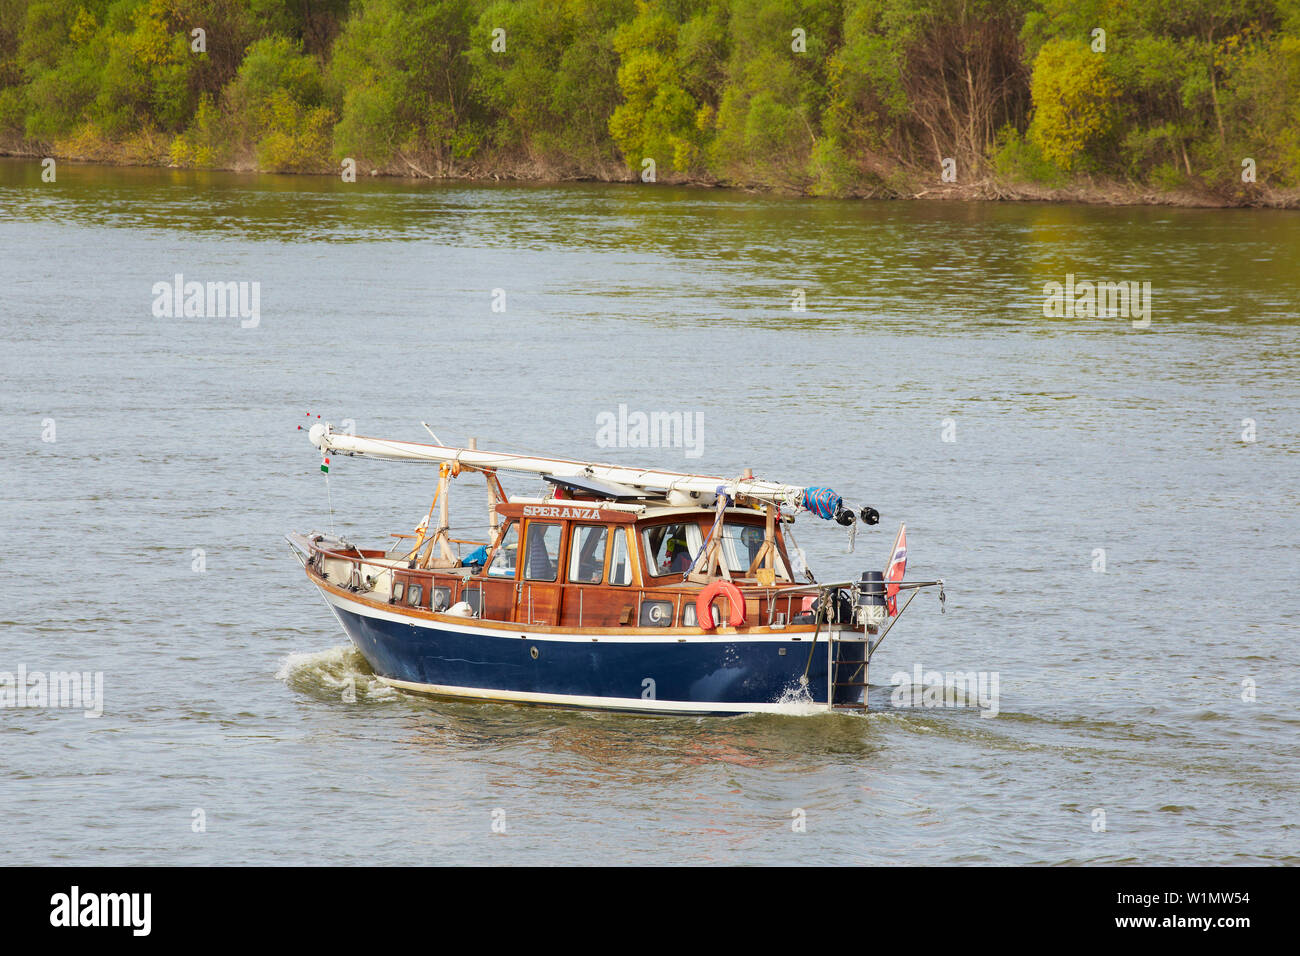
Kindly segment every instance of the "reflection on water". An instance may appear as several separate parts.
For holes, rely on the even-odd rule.
[[[671,278],[693,299],[708,299],[724,287],[729,298],[770,313],[772,301],[799,287],[817,304],[812,312],[752,316],[754,323],[781,328],[871,328],[919,323],[933,331],[1024,325],[1041,317],[1042,285],[1073,274],[1080,280],[1152,282],[1161,320],[1167,322],[1295,322],[1300,310],[1294,265],[1300,260],[1295,211],[1088,206],[1050,203],[863,202],[757,197],[738,191],[610,184],[504,185],[371,180],[351,184],[329,177],[61,165],[56,184],[42,184],[39,163],[0,159],[0,218],[189,233],[236,242],[260,241],[349,243],[415,242],[483,249],[512,249],[572,255],[577,250],[635,259],[666,256],[691,262],[702,283],[680,274]],[[591,285],[593,316],[619,298],[665,294],[662,286],[638,286],[615,274]]]

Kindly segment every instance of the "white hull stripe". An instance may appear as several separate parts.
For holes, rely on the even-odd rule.
[[[403,690],[438,696],[520,703],[540,704],[626,711],[687,714],[732,713],[740,714],[757,712],[790,715],[809,715],[831,712],[828,704],[815,702],[763,703],[677,701],[520,692],[501,690],[425,684],[387,678],[380,676],[379,680],[388,685]]]
[[[648,634],[641,630],[629,629],[629,633],[595,634],[576,632],[536,632],[521,624],[517,629],[486,628],[446,617],[431,619],[399,614],[349,599],[324,588],[319,589],[331,606],[363,617],[422,628],[447,631],[476,636],[539,641],[590,643],[603,641],[670,644],[681,643],[721,644],[726,643],[812,643],[812,634],[794,636],[783,632],[741,633],[722,628],[715,634],[680,635],[668,634]],[[847,643],[864,641],[863,632],[854,630],[839,630],[834,632],[835,640]],[[822,631],[818,641],[826,641],[832,632]]]

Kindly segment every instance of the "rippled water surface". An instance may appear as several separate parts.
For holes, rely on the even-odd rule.
[[[104,716],[50,708],[0,709],[0,835],[30,861],[117,863],[1300,863],[1300,619],[1296,605],[1300,536],[1300,213],[1022,204],[848,203],[626,186],[448,186],[59,166],[57,183],[42,183],[38,163],[0,161],[0,398],[2,405],[0,669],[103,671]],[[420,439],[427,420],[445,441],[729,475],[744,469],[799,484],[828,484],[885,515],[849,552],[844,531],[806,518],[796,531],[823,579],[883,566],[896,522],[908,521],[911,575],[947,579],[947,614],[931,594],[918,599],[874,659],[871,716],[648,718],[414,700],[375,682],[289,554],[282,533],[330,526],[330,503],[315,453],[297,427],[308,413],[376,435]],[[432,494],[428,468],[338,460],[330,477],[334,530],[373,544],[416,525]],[[1043,284],[1066,276],[1153,284],[1150,328],[1119,318],[1043,318]],[[179,273],[191,280],[260,282],[261,320],[154,318],[152,286]],[[703,450],[598,448],[596,416],[619,408],[702,414]],[[974,707],[896,708],[892,676],[922,671],[997,673],[999,714]],[[475,486],[457,492],[465,525],[483,516]]]

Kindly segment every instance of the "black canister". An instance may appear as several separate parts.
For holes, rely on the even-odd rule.
[[[886,606],[884,577],[882,571],[868,571],[862,573],[857,604],[861,606]]]

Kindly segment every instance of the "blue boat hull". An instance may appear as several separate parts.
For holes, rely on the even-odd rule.
[[[477,628],[468,620],[461,624],[391,613],[322,590],[344,629],[380,679],[403,689],[437,695],[648,712],[704,713],[803,712],[828,709],[827,636],[816,642],[768,633],[756,637],[697,635],[685,638],[621,635],[593,638],[582,634]],[[839,643],[840,657],[860,656],[862,644]],[[799,678],[807,674],[806,691]]]

